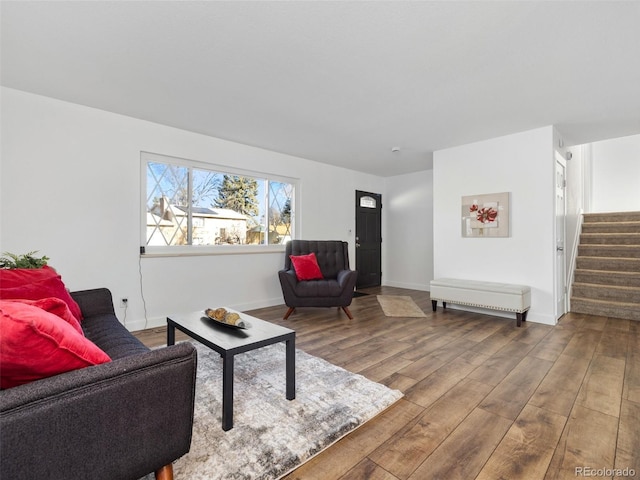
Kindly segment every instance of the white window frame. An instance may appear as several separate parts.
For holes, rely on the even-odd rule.
[[[151,257],[233,254],[276,253],[285,251],[285,244],[221,245],[183,245],[147,246],[147,162],[162,163],[203,170],[208,170],[222,174],[252,177],[258,179],[263,179],[291,184],[294,188],[291,204],[291,228],[292,238],[300,238],[298,217],[300,211],[298,203],[300,187],[300,179],[255,171],[188,159],[150,152],[140,151],[141,188],[140,201],[140,256]],[[265,216],[268,220],[268,201],[267,201]]]

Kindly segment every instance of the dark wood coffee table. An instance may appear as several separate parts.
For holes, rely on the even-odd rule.
[[[286,345],[286,399],[291,400],[295,399],[295,331],[248,315],[240,312],[236,312],[245,320],[251,324],[251,328],[241,329],[222,325],[210,319],[202,312],[167,317],[167,344],[172,346],[175,342],[175,329],[179,330],[208,347],[219,353],[223,359],[223,377],[222,428],[226,431],[233,428],[233,396],[234,374],[234,355],[284,341]],[[234,312],[231,308],[226,310]]]

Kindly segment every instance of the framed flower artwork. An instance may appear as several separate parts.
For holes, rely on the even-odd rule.
[[[510,235],[509,224],[509,192],[462,196],[462,237],[507,237]]]

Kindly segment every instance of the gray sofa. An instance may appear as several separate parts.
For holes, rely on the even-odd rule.
[[[167,480],[173,477],[172,462],[189,451],[192,433],[196,366],[196,350],[187,342],[151,351],[125,329],[115,316],[111,294],[106,288],[71,293],[84,315],[82,326],[86,336],[110,356],[111,362],[65,373],[0,391],[0,478],[15,480],[52,479],[133,480],[155,472],[158,479]]]
[[[341,307],[351,320],[352,315],[348,308],[352,301],[357,278],[357,271],[350,270],[348,252],[348,243],[343,241],[331,241],[293,240],[286,243],[284,268],[278,272],[285,303],[289,308],[284,317],[285,320],[292,314],[296,307]],[[290,258],[291,255],[306,255],[313,252],[316,256],[317,261],[324,278],[316,280],[298,280]]]

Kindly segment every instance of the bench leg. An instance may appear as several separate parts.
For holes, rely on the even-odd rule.
[[[526,321],[528,310],[526,311],[521,313],[517,313],[517,327],[521,327],[522,323],[522,322]]]
[[[437,306],[437,300],[432,300],[432,308],[435,313]],[[444,301],[442,302],[443,308],[443,309],[447,309],[446,308],[447,303]]]

